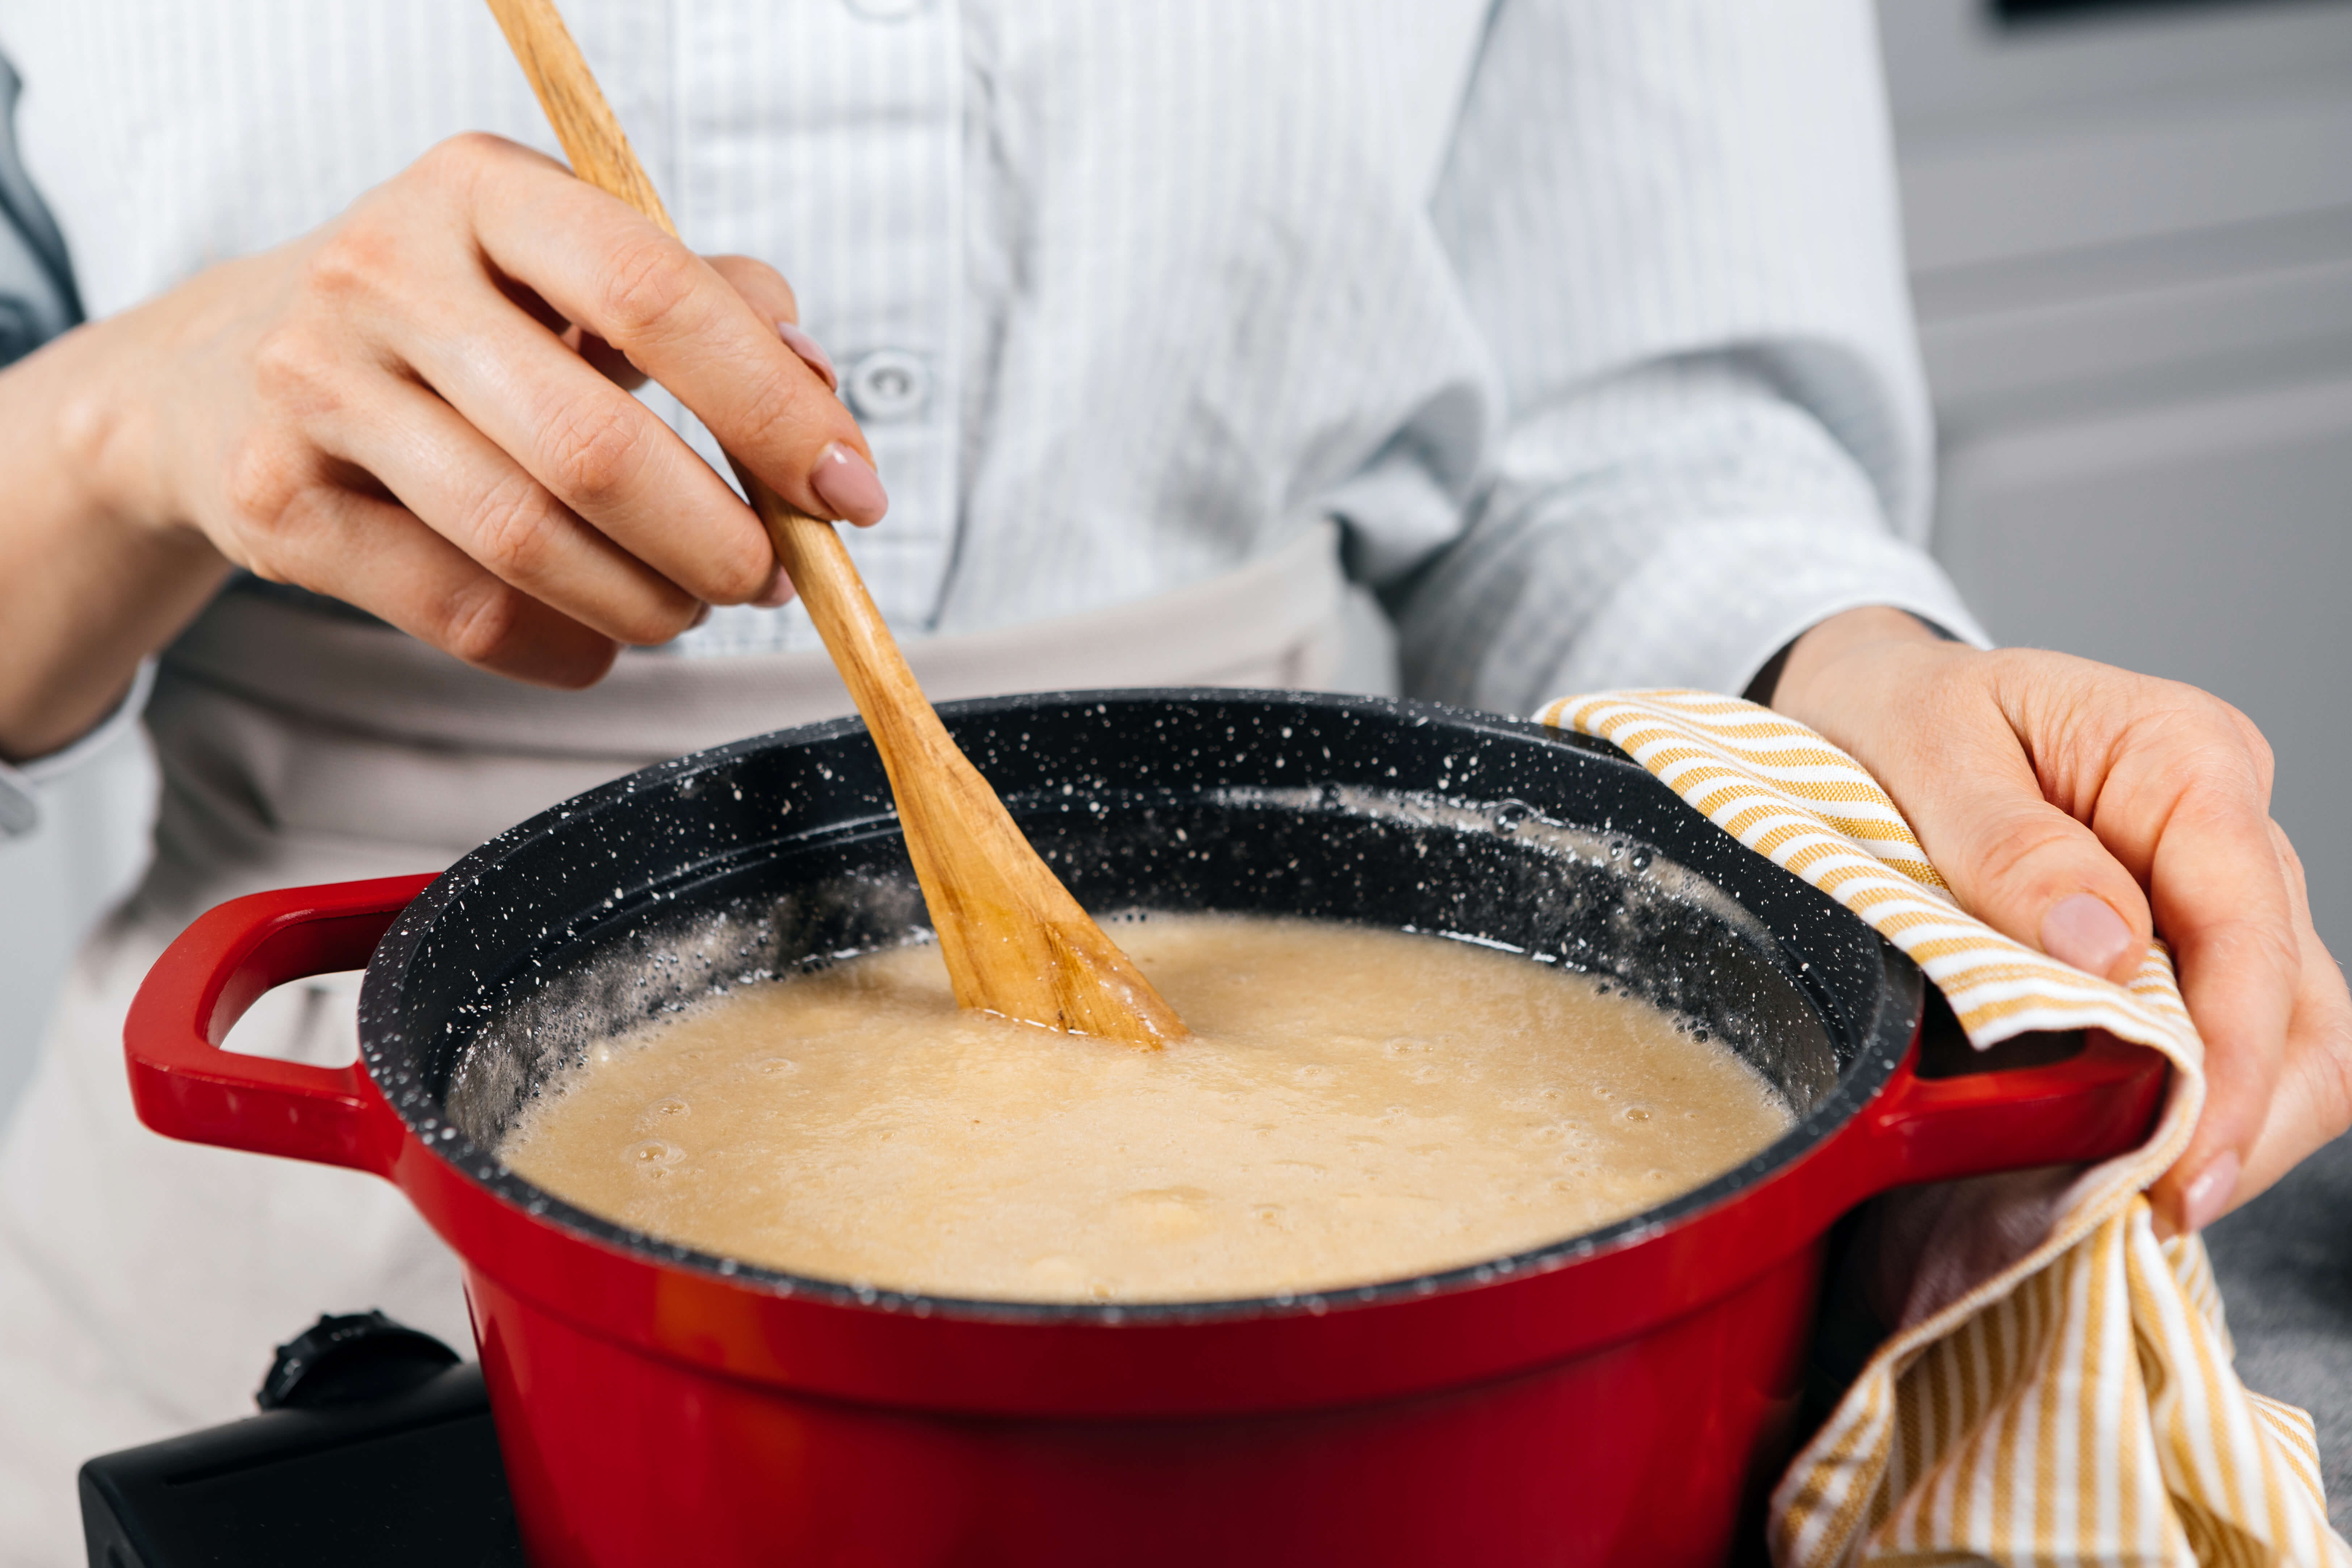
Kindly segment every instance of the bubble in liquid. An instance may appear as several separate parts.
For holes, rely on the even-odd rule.
[[[1199,1235],[1208,1229],[1212,1221],[1202,1211],[1211,1196],[1202,1189],[1184,1186],[1166,1189],[1146,1189],[1128,1194],[1118,1200],[1120,1212],[1129,1222],[1148,1235],[1160,1239],[1181,1239]]]
[[[623,1162],[649,1178],[657,1179],[664,1177],[685,1157],[686,1152],[683,1148],[658,1139],[649,1139],[631,1145],[623,1152]]]
[[[1647,1122],[1652,1118],[1652,1112],[1645,1106],[1635,1104],[1629,1104],[1622,1109],[1622,1115],[1626,1121],[1637,1123]]]
[[[773,1057],[763,1060],[756,1064],[756,1071],[766,1075],[782,1075],[797,1071],[799,1064],[793,1060],[780,1057]]]

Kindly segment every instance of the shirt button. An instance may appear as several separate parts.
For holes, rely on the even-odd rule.
[[[843,386],[850,406],[861,418],[877,423],[909,419],[921,413],[929,397],[929,371],[920,357],[898,350],[880,350],[863,356],[853,364]]]
[[[883,21],[897,21],[912,16],[925,8],[929,0],[846,0],[848,7],[854,14],[871,20]]]

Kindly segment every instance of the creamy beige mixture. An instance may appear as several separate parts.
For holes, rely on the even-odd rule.
[[[1672,1017],[1584,977],[1454,941],[1296,920],[1186,915],[1118,925],[1115,936],[1196,1033],[1159,1052],[957,1012],[935,948],[901,949],[735,993],[595,1049],[586,1068],[530,1108],[501,1151],[516,1172],[589,1210],[661,1237],[806,1276],[954,1297],[1033,1301],[1231,1300],[1370,1283],[1489,1260],[1580,1233],[1685,1191],[1759,1150],[1790,1124],[1787,1106],[1732,1052],[1679,1031]]]

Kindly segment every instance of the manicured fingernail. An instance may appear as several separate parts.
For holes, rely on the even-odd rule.
[[[813,337],[796,324],[780,319],[776,324],[779,334],[784,343],[828,383],[829,388],[837,392],[839,384],[836,370],[824,350]]]
[[[775,570],[769,583],[760,595],[750,601],[752,606],[764,609],[779,608],[793,597],[795,591],[782,566],[779,565]]]
[[[2185,1229],[2191,1233],[2202,1230],[2221,1216],[2231,1199],[2242,1171],[2240,1157],[2234,1151],[2225,1151],[2207,1165],[2203,1172],[2185,1187],[2182,1197],[2182,1218]]]
[[[2086,973],[2105,977],[2132,945],[2132,932],[2119,915],[2105,901],[2089,894],[2077,894],[2061,901],[2047,912],[2041,926],[2041,944],[2045,953]]]
[[[828,444],[811,477],[812,487],[835,517],[863,526],[877,522],[886,514],[889,502],[877,474],[857,453],[838,442]]]

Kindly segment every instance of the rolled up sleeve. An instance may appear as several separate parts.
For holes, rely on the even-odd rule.
[[[41,758],[13,765],[0,760],[0,839],[23,836],[35,831],[42,821],[41,796],[42,788],[65,779],[108,748],[139,723],[152,685],[155,661],[142,661],[125,697],[97,727],[66,747]]]

